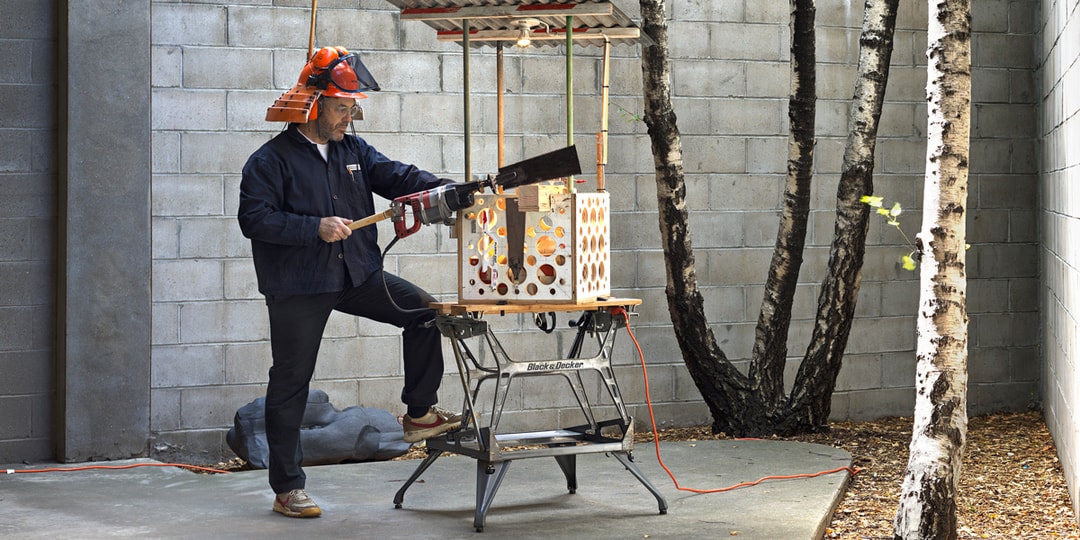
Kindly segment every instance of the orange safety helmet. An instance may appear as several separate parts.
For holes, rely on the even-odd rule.
[[[324,47],[315,52],[302,69],[297,84],[276,101],[267,111],[266,121],[304,123],[314,120],[318,117],[318,98],[322,96],[359,99],[368,97],[361,91],[379,91],[380,87],[359,57],[343,47]]]

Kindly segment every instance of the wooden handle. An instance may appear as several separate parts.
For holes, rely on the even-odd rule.
[[[394,213],[394,209],[392,208],[383,212],[366,217],[360,220],[354,221],[347,226],[352,230],[356,230],[360,228],[368,226],[392,217]]]

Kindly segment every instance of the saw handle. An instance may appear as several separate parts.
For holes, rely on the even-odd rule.
[[[418,231],[421,227],[422,223],[421,219],[422,203],[419,197],[411,196],[405,196],[395,200],[393,204],[400,205],[401,212],[393,218],[395,233],[398,238],[404,238]],[[411,225],[407,225],[405,206],[412,208],[413,221]]]
[[[392,218],[398,211],[393,207],[383,212],[378,213],[353,222],[347,226],[352,230],[354,230],[371,225],[383,220]]]

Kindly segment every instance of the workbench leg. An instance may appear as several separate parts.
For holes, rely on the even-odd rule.
[[[625,468],[639,480],[654,496],[658,502],[659,508],[659,513],[662,515],[667,513],[667,505],[666,501],[660,492],[654,487],[633,462],[631,455],[626,452],[612,452],[611,454],[623,464]]]
[[[442,450],[429,450],[428,455],[415,470],[400,489],[396,493],[393,501],[396,508],[400,509],[403,501],[405,492],[423,473],[443,452]]]
[[[477,460],[477,486],[476,509],[474,519],[474,527],[477,532],[482,532],[484,527],[486,514],[506,472],[511,462],[507,461],[492,463]]]
[[[577,484],[576,473],[576,455],[562,455],[554,456],[566,479],[568,492],[572,494],[576,493]]]

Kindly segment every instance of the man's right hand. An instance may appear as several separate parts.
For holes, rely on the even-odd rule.
[[[318,232],[319,238],[328,243],[331,243],[343,240],[351,235],[352,231],[348,226],[352,220],[335,216],[321,218]]]

